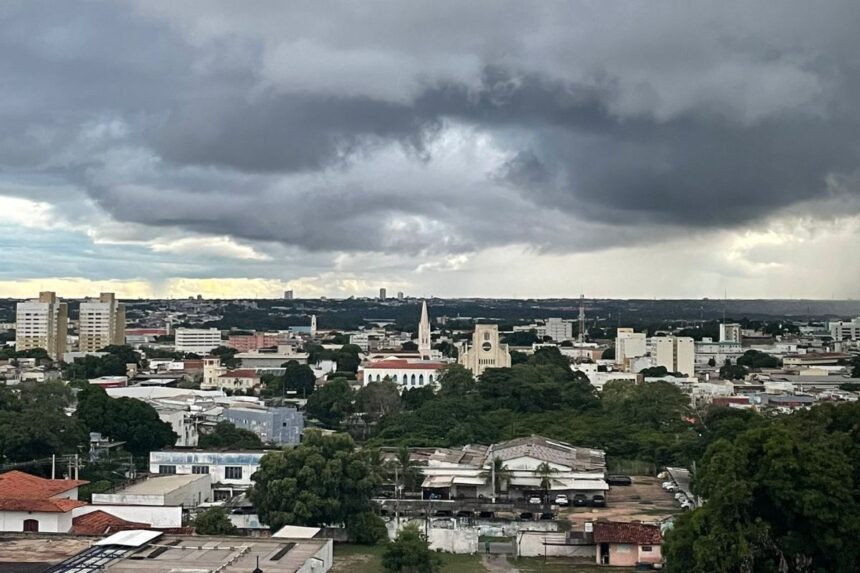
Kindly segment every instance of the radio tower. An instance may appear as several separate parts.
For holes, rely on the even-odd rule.
[[[580,294],[580,301],[578,321],[578,341],[580,348],[585,341],[585,311],[584,294]]]

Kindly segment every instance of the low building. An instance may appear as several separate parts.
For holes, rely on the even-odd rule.
[[[243,369],[229,370],[215,378],[216,389],[229,390],[233,392],[253,390],[261,385],[260,376],[254,369],[244,368]]]
[[[128,376],[103,376],[97,378],[89,379],[88,383],[92,385],[99,386],[106,389],[109,388],[119,388],[128,386]]]
[[[378,382],[387,379],[404,389],[427,386],[435,387],[442,370],[447,365],[442,362],[425,361],[417,359],[388,358],[370,363],[363,368],[363,381],[364,385],[374,382]]]
[[[265,369],[281,369],[286,362],[295,361],[301,364],[307,364],[308,353],[295,353],[292,346],[283,345],[285,346],[279,346],[277,351],[268,352],[259,350],[239,353],[235,354],[234,358],[240,361],[242,368]]]
[[[37,532],[66,533],[70,531],[73,525],[73,510],[87,504],[78,500],[78,488],[89,482],[78,480],[51,480],[14,470],[0,474],[0,532]]]
[[[279,333],[256,332],[252,334],[233,334],[228,336],[226,344],[227,347],[235,349],[239,352],[245,352],[267,348],[277,347],[279,343],[280,337]]]
[[[57,573],[154,573],[203,572],[243,573],[255,571],[270,573],[325,573],[331,569],[333,562],[333,540],[315,537],[288,538],[206,537],[170,535],[147,529],[125,529],[93,543],[70,557],[63,556],[61,561],[49,561],[51,571]],[[45,562],[48,553],[44,551],[35,556],[21,555],[31,561]],[[52,546],[59,541],[46,538],[43,545]]]
[[[640,523],[605,522],[599,521],[594,524],[593,534],[596,551],[596,563],[604,565],[632,567],[641,563],[654,564],[662,562],[661,546],[662,540],[660,526]]]
[[[252,485],[251,475],[259,469],[260,461],[267,451],[253,450],[220,452],[188,449],[189,450],[175,449],[177,450],[155,451],[150,453],[150,473],[166,475],[183,475],[208,474],[211,478],[211,485],[214,502],[228,499],[239,493],[245,491]]]
[[[304,426],[303,414],[294,407],[270,407],[254,404],[232,406],[223,410],[222,417],[240,428],[248,430],[256,434],[262,442],[280,445],[297,445],[300,441]]]
[[[180,506],[187,509],[211,501],[211,478],[209,474],[192,474],[188,475],[161,475],[154,477],[150,477],[111,493],[92,493],[92,505],[131,505],[154,506]]]

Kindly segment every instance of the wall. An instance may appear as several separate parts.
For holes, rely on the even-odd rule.
[[[475,522],[471,525],[464,525],[458,518],[434,518],[429,520],[423,519],[401,519],[398,525],[392,519],[386,522],[389,538],[393,540],[396,536],[398,531],[409,524],[416,524],[421,531],[426,533],[432,549],[460,554],[470,554],[480,551],[479,536],[508,537],[514,537],[522,530],[532,531],[537,535],[553,534],[558,531],[558,523],[551,521],[513,521],[505,522],[493,521]],[[594,557],[593,550],[585,556]],[[564,540],[564,533],[557,534]]]
[[[193,465],[203,465],[208,466],[212,483],[217,483],[248,488],[251,484],[251,476],[259,467],[259,461],[266,452],[193,452],[172,451],[168,452],[150,452],[150,473],[158,474],[159,465],[175,465],[177,474],[191,474]],[[242,467],[242,479],[225,479],[225,469],[228,465]]]
[[[639,558],[639,549],[637,545],[627,544],[610,544],[609,549],[610,558],[609,559],[609,564],[616,566],[635,566],[635,565]]]
[[[333,564],[333,543],[330,538],[325,545],[314,555],[317,559],[309,558],[306,562],[296,573],[324,573],[330,570]],[[321,564],[318,560],[322,560]]]
[[[211,501],[211,476],[207,474],[201,474],[200,478],[175,489],[164,496],[164,505],[181,505],[185,507],[194,507],[205,501]]]
[[[644,552],[641,545],[638,548],[638,561],[642,562],[655,563],[662,561],[661,545],[654,545],[650,546],[652,551]]]
[[[182,508],[178,506],[151,506],[117,505],[94,504],[74,509],[72,513],[75,517],[95,511],[100,510],[125,520],[140,523],[147,523],[154,527],[171,528],[182,527]]]
[[[578,545],[569,544],[566,540],[566,534],[562,532],[522,531],[517,535],[517,546],[518,556],[529,557],[544,556],[567,557],[574,557],[594,559],[596,555],[595,545],[590,543]]]
[[[36,519],[39,523],[39,532],[62,533],[66,533],[71,529],[72,523],[72,512],[60,513],[28,512],[0,511],[0,531],[13,532],[23,532],[23,522],[28,519]]]

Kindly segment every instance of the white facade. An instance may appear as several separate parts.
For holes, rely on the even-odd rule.
[[[98,351],[110,345],[125,345],[125,306],[117,301],[113,293],[101,293],[99,299],[82,302],[80,306],[78,347],[81,352],[93,352]]]
[[[175,350],[179,352],[205,354],[210,352],[222,344],[221,331],[215,328],[205,329],[177,328],[175,332]]]
[[[637,333],[631,328],[618,328],[617,332],[615,348],[615,363],[623,368],[628,368],[630,360],[646,355],[646,337],[645,333]]]
[[[712,360],[715,367],[721,367],[728,360],[735,364],[737,358],[743,355],[743,350],[740,342],[716,342],[709,338],[705,338],[699,342],[695,342],[695,363],[697,367],[707,367]]]
[[[464,342],[460,344],[458,362],[470,370],[476,376],[480,376],[488,368],[506,368],[511,366],[511,358],[507,344],[500,343],[498,325],[494,324],[478,324],[475,328],[471,345]]]
[[[719,330],[720,336],[720,342],[742,343],[742,332],[741,325],[736,323],[722,323]]]
[[[431,354],[431,334],[429,318],[426,301],[422,302],[422,308],[418,331],[418,343],[417,343],[419,355],[423,358],[429,358]]]
[[[693,376],[695,368],[695,348],[693,338],[687,337],[664,336],[666,337],[652,337],[649,342],[653,365],[665,367],[670,372],[678,372],[688,376]]]
[[[553,341],[560,342],[573,339],[573,321],[559,318],[548,318],[543,326],[537,328],[537,335],[540,337],[550,337]]]
[[[364,385],[374,382],[378,382],[387,379],[401,387],[401,390],[427,386],[435,387],[445,363],[424,361],[413,361],[395,358],[391,358],[371,363],[363,368]]]
[[[18,303],[16,307],[16,350],[21,351],[30,349],[41,348],[45,349],[50,357],[55,360],[60,360],[66,351],[67,342],[68,314],[67,304],[59,301],[54,292],[41,292],[38,299]]]
[[[72,527],[73,511],[63,512],[42,512],[10,511],[0,511],[0,531],[9,532],[24,532],[24,520],[34,520],[38,522],[38,533],[68,533]]]
[[[195,507],[205,502],[211,501],[211,476],[207,474],[193,474],[191,475],[167,475],[149,478],[114,493],[92,493],[92,503],[98,505],[126,505]]]
[[[210,474],[215,499],[232,496],[233,492],[244,491],[252,485],[251,475],[259,469],[260,461],[266,451],[240,451],[228,452],[175,450],[150,452],[150,473],[166,475]]]
[[[860,317],[847,321],[830,322],[828,325],[831,337],[837,341],[848,339],[855,341],[860,339]]]

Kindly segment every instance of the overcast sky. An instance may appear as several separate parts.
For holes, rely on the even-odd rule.
[[[139,0],[83,1],[5,0],[0,12],[0,296],[29,296],[48,288],[70,298],[114,289],[122,296],[278,296],[289,287],[299,296],[371,295],[382,286],[416,296],[597,297],[860,297],[860,1],[804,1],[453,2]]]

